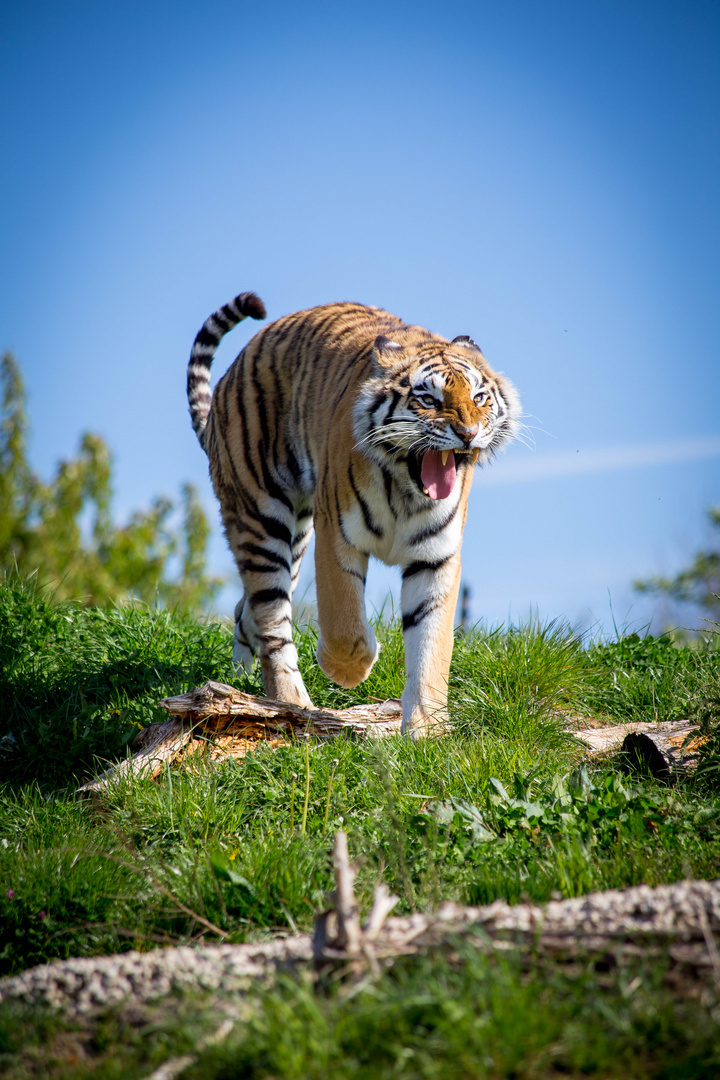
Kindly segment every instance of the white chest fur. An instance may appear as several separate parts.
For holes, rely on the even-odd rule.
[[[399,512],[391,508],[384,490],[378,487],[362,493],[364,506],[357,500],[342,514],[343,533],[348,541],[359,550],[389,565],[403,565],[413,561],[439,561],[456,551],[461,543],[462,519],[458,511],[462,487],[459,480],[448,499],[416,503],[422,508],[415,512]]]

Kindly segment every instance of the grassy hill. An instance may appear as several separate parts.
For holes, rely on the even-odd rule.
[[[472,904],[580,895],[590,890],[720,876],[720,753],[715,733],[696,779],[671,788],[621,774],[612,759],[584,766],[567,718],[590,715],[606,723],[698,716],[712,729],[720,701],[720,651],[713,641],[677,648],[669,638],[626,637],[614,642],[582,641],[561,624],[474,631],[457,639],[451,674],[452,735],[418,744],[397,737],[375,745],[344,740],[310,747],[307,828],[300,827],[307,766],[304,745],[292,745],[191,771],[171,768],[159,781],[124,780],[99,799],[76,800],[73,789],[106,761],[122,757],[138,728],[165,717],[154,702],[214,678],[260,694],[259,675],[238,680],[231,668],[231,631],[224,625],[131,606],[109,611],[54,604],[30,582],[11,577],[0,591],[0,975],[50,960],[204,941],[246,942],[274,932],[310,928],[332,882],[331,851],[335,829],[346,829],[364,905],[380,878],[401,897],[400,911],[427,910],[446,898]],[[513,958],[493,962],[470,951],[469,955],[408,961],[349,995],[341,986],[323,996],[292,980],[250,995],[247,1016],[222,1047],[204,1051],[184,1076],[400,1077],[707,1076],[720,1067],[716,996],[689,1003],[663,989],[661,966],[611,972],[602,986],[593,971],[522,971]],[[116,1012],[85,1028],[9,1006],[0,1009],[0,1068],[10,1076],[142,1076],[171,1054],[195,1043],[214,1011],[204,1003],[180,1001],[135,1027]],[[369,680],[354,692],[331,685],[314,662],[315,630],[307,628],[297,637],[303,675],[315,704],[338,705],[400,695],[404,679],[401,631],[396,624],[377,626],[383,652]]]

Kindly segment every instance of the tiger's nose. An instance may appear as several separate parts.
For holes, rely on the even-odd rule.
[[[468,445],[477,434],[479,427],[477,424],[473,426],[458,423],[453,425],[453,429],[460,439],[461,439]]]

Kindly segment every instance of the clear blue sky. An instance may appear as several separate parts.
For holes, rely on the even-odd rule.
[[[81,430],[102,433],[115,453],[117,517],[192,479],[215,523],[218,518],[204,459],[190,427],[184,393],[185,366],[194,335],[208,313],[240,291],[257,290],[272,316],[342,298],[377,304],[450,337],[469,333],[518,386],[537,446],[516,446],[475,481],[464,547],[464,574],[473,591],[472,616],[494,622],[538,613],[610,628],[609,594],[619,622],[642,623],[650,608],[629,588],[632,578],[676,569],[703,539],[704,507],[720,500],[720,231],[719,227],[720,5],[714,0],[492,0],[363,4],[150,0],[116,3],[10,0],[2,6],[2,117],[0,347],[16,351],[30,395],[32,462],[44,476],[76,449]],[[220,608],[230,613],[238,588],[219,528],[211,549],[214,568],[232,577]],[[215,369],[221,374],[253,331],[246,323],[221,346]],[[396,577],[385,569],[370,576],[370,599],[378,605]]]

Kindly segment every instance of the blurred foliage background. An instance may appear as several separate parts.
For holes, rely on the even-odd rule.
[[[700,615],[710,624],[720,624],[720,505],[708,508],[707,512],[710,529],[708,544],[705,548],[697,550],[689,565],[670,578],[659,576],[633,582],[636,591],[654,594],[668,603],[673,613],[691,611]]]
[[[28,427],[25,391],[20,369],[12,353],[4,354],[0,368],[2,411],[0,415],[0,571],[17,570],[25,575],[37,572],[41,583],[51,586],[56,601],[70,599],[101,608],[132,599],[186,611],[207,611],[223,583],[222,579],[206,574],[206,557],[210,527],[192,484],[182,485],[179,503],[163,495],[155,498],[148,509],[135,511],[123,526],[112,519],[112,457],[102,437],[86,431],[81,437],[78,455],[59,463],[54,477],[46,483],[31,469],[27,456]]]

